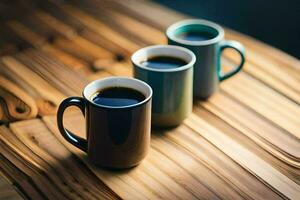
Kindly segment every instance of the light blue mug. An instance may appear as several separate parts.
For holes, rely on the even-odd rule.
[[[224,40],[224,31],[221,26],[209,21],[197,19],[186,20],[180,21],[172,25],[165,31],[168,39],[168,44],[181,46],[189,49],[195,53],[197,59],[194,68],[194,72],[193,93],[196,98],[206,99],[216,91],[218,87],[218,83],[238,73],[243,67],[245,60],[245,51],[243,45],[236,41],[228,41]],[[231,71],[223,74],[221,67],[221,57],[222,51],[227,48],[231,48],[237,51],[241,58],[240,64]]]
[[[149,84],[153,90],[152,113],[152,125],[159,127],[169,127],[178,125],[192,112],[193,98],[193,68],[196,58],[193,52],[183,47],[171,45],[156,45],[150,46],[138,50],[132,55],[131,60],[134,67],[134,77],[143,81]],[[187,63],[180,67],[164,69],[156,68],[152,68],[142,65],[141,63],[149,59],[158,56],[174,57],[185,61]]]

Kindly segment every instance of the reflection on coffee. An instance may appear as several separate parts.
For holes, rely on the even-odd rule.
[[[177,35],[176,36],[181,39],[191,41],[204,41],[212,39],[215,37],[213,34],[206,32],[202,31],[204,32],[198,31],[193,31],[189,32],[184,32]]]
[[[92,95],[91,100],[95,103],[99,105],[109,106],[116,107],[128,106],[136,104],[144,100],[145,96],[140,92],[136,90],[130,88],[122,87],[110,87],[101,90]]]
[[[154,56],[156,57],[151,57],[146,60],[141,62],[140,64],[145,67],[156,69],[168,69],[177,68],[185,65],[188,63],[184,60],[176,57],[166,56]]]

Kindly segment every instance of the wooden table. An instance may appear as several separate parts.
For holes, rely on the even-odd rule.
[[[240,41],[246,46],[247,60],[243,71],[236,76],[222,83],[218,92],[206,101],[195,101],[193,112],[183,124],[175,129],[152,132],[150,153],[141,165],[129,170],[111,171],[95,167],[87,162],[85,154],[67,143],[59,134],[56,126],[55,117],[58,104],[67,96],[80,95],[84,85],[93,80],[109,76],[132,76],[132,69],[129,59],[131,54],[141,47],[153,44],[166,44],[164,30],[172,23],[185,18],[185,16],[151,2],[139,0],[115,1],[103,0],[73,1],[69,4],[53,0],[43,1],[32,0],[22,3],[2,6],[0,37],[0,122],[0,173],[5,179],[0,180],[0,198],[18,199],[22,196],[29,199],[273,199],[300,199],[300,61],[278,50],[242,34],[226,29],[226,38]],[[65,120],[66,126],[84,136],[84,119],[76,110],[69,110]],[[230,69],[232,63],[238,62],[238,56],[227,50],[221,62]],[[14,186],[20,195],[14,195],[9,185]]]

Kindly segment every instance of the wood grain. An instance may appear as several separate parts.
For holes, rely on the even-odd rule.
[[[9,56],[3,57],[1,59],[3,66],[0,70],[10,80],[16,83],[30,95],[34,98],[36,106],[38,107],[38,114],[42,116],[50,114],[55,114],[57,108],[60,103],[66,96],[75,95],[80,95],[84,86],[88,83],[87,79],[83,76],[75,72],[58,61],[39,51],[33,50],[27,50],[14,56],[16,57]],[[24,100],[26,100],[26,96],[24,95]],[[18,94],[22,95],[24,92]],[[14,93],[18,92],[17,89]],[[26,118],[32,117],[31,115]]]
[[[217,130],[213,128],[205,121],[199,125],[199,118],[197,117],[196,125],[193,125],[194,115],[186,121],[187,126],[183,125],[172,131],[153,132],[152,143],[152,149],[146,160],[138,167],[128,171],[124,171],[116,172],[100,169],[88,163],[84,154],[67,143],[58,132],[55,122],[55,117],[44,117],[45,124],[39,120],[32,120],[14,123],[10,125],[14,137],[18,138],[18,143],[22,143],[27,147],[28,151],[34,151],[40,159],[35,158],[22,147],[22,152],[17,152],[37,167],[43,168],[45,173],[53,179],[53,183],[60,183],[55,178],[56,173],[51,170],[59,170],[59,175],[68,178],[67,171],[59,165],[73,166],[72,171],[75,171],[81,161],[92,170],[98,179],[102,180],[119,195],[124,198],[134,197],[136,195],[141,195],[145,198],[163,198],[167,199],[178,198],[197,198],[218,199],[225,196],[233,199],[248,198],[262,199],[269,198],[276,199],[283,195],[294,198],[299,194],[299,187],[292,182],[285,179],[284,176],[265,162],[229,138],[224,138],[220,132],[215,138],[214,134]],[[83,124],[78,114],[67,116],[66,125],[72,125],[72,129],[76,129],[83,136]],[[80,167],[76,177],[81,184],[85,181],[80,172],[86,172]],[[73,160],[61,143],[65,145],[79,160]],[[282,188],[276,188],[276,184],[281,184],[282,181],[286,181],[286,187]],[[246,172],[253,171],[257,175],[262,176],[258,179]],[[243,162],[243,158],[245,162],[249,159],[253,160],[253,165],[247,162],[246,167]],[[50,164],[55,165],[54,169],[47,167]],[[0,133],[9,131],[2,128]],[[11,142],[16,143],[16,139],[10,139]],[[196,130],[195,132],[195,126],[202,126]],[[66,180],[67,184],[73,183]],[[60,159],[56,162],[52,159]],[[230,144],[223,142],[225,141],[230,142]],[[274,191],[271,194],[270,188]],[[179,190],[182,192],[173,193]],[[72,185],[68,187],[76,187]],[[267,186],[264,181],[267,181]]]
[[[228,138],[219,138],[221,133],[220,131],[217,137],[219,142],[223,141],[222,147],[214,141],[213,134],[214,129],[203,129],[202,126],[212,127],[206,122],[201,126],[198,117],[196,123],[199,128],[195,128],[191,121],[195,118],[192,115],[186,123],[188,126],[183,125],[175,130],[159,132],[153,132],[151,142],[152,148],[158,152],[152,157],[152,150],[148,158],[160,164],[154,166],[160,167],[162,162],[165,162],[167,158],[174,164],[166,164],[168,168],[165,173],[172,173],[172,165],[178,165],[194,177],[211,190],[218,196],[222,196],[231,197],[235,199],[241,195],[245,197],[253,195],[257,195],[255,199],[263,198],[267,189],[261,195],[250,193],[250,191],[256,191],[263,190],[262,183],[260,184],[252,179],[249,173],[246,173],[249,168],[234,164],[233,160],[234,156],[230,154],[228,157],[221,153],[227,145],[223,142],[231,140]],[[270,174],[262,178],[269,178],[270,183],[277,184],[281,184],[275,178],[280,174],[284,177],[282,174],[275,170],[267,163],[262,161],[257,155],[251,158],[249,153],[244,147],[240,147],[237,143],[232,143],[227,147],[239,157],[238,162],[242,157],[246,160],[253,159],[255,175],[261,170]],[[47,117],[44,120],[49,127],[64,144],[77,153],[79,152],[66,142],[58,132],[55,123],[55,118]],[[73,124],[78,125],[77,130],[82,137],[84,134],[82,120],[80,126],[80,119],[77,114],[66,119],[71,121],[66,121],[66,126],[71,126],[76,129]],[[299,187],[291,181],[288,182],[293,186],[295,186],[294,191],[283,191],[295,198],[299,193]],[[249,182],[242,192],[240,187],[235,186],[241,184],[240,180]],[[172,179],[178,180],[176,174],[180,176],[175,169],[173,173]],[[133,173],[139,170],[143,170],[144,164],[135,169]],[[200,145],[201,137],[208,140]],[[232,145],[237,145],[237,148],[243,149],[231,149]],[[244,151],[248,152],[248,155],[239,155]],[[274,188],[274,190],[279,189],[281,193],[285,188]],[[183,182],[185,186],[189,188],[188,182]],[[222,191],[218,189],[218,183],[222,187]],[[272,171],[268,172],[271,169],[276,173],[271,175]],[[256,165],[258,160],[263,163]],[[207,191],[200,195],[202,196],[209,192]],[[99,173],[103,171],[95,169]],[[250,184],[254,187],[251,190]],[[158,186],[153,189],[160,189]],[[227,180],[227,185],[223,182]],[[71,120],[77,120],[76,123]],[[201,148],[202,144],[205,148]],[[287,185],[286,189],[290,188]],[[269,170],[267,166],[271,167]],[[212,195],[209,199],[214,197]],[[167,183],[165,185],[171,185]],[[157,175],[152,176],[157,177]],[[113,187],[118,187],[114,185]]]
[[[65,96],[61,93],[39,76],[26,67],[25,65],[17,61],[15,58],[7,56],[2,58],[2,62],[7,66],[1,70],[6,71],[3,73],[9,74],[11,79],[15,81],[25,88],[30,88],[29,92],[35,96],[36,102],[39,108],[39,114],[50,113],[54,114],[56,110],[55,108]]]
[[[1,193],[0,195],[0,199],[13,200],[21,200],[22,198],[18,192],[17,194],[17,192],[13,186],[8,182],[9,181],[3,178],[4,176],[1,172],[0,174],[0,189]]]
[[[42,192],[46,197],[51,199],[64,197],[74,199],[74,198],[89,199],[94,199],[104,197],[112,199],[118,198],[107,187],[106,193],[101,193],[106,187],[98,180],[95,182],[92,175],[86,169],[82,169],[80,163],[76,166],[72,166],[72,156],[68,155],[62,156],[64,155],[63,146],[54,146],[49,149],[49,141],[51,141],[51,135],[49,135],[45,138],[47,142],[44,143],[45,147],[37,138],[39,136],[33,134],[29,135],[26,133],[26,129],[21,128],[20,133],[18,130],[18,124],[11,125],[11,129],[17,131],[20,135],[15,135],[7,132],[9,131],[2,126],[1,132],[2,140],[4,136],[5,138],[3,142],[10,146],[17,155],[26,158],[24,169],[28,168],[26,175],[32,180],[36,188],[36,190]],[[27,121],[34,126],[39,133],[41,138],[44,134],[38,124],[39,120]],[[46,148],[53,151],[47,153],[42,149]],[[30,197],[31,193],[29,190],[26,192]],[[7,153],[6,151],[4,155],[6,157]],[[13,145],[9,142],[15,143]],[[11,136],[7,135],[11,134]]]
[[[117,32],[113,30],[107,25],[102,22],[97,20],[88,14],[71,5],[64,5],[63,8],[65,12],[71,15],[78,20],[84,24],[88,27],[96,32],[100,35],[107,39],[108,39],[116,43],[124,48],[128,49],[132,52],[133,52],[138,49],[138,46],[132,41],[130,41],[126,38],[122,37],[122,35]]]
[[[0,76],[0,122],[5,123],[12,121],[33,118],[37,116],[37,112],[38,112],[37,106],[33,98],[15,84],[2,76]]]
[[[3,29],[0,29],[0,55],[5,55],[0,58],[0,122],[8,125],[0,127],[0,172],[17,190],[24,198],[33,199],[272,199],[300,199],[300,61],[264,43],[226,28],[226,39],[237,40],[246,46],[246,62],[243,71],[232,78],[221,83],[218,92],[206,101],[194,101],[193,114],[180,126],[173,129],[152,131],[151,148],[149,155],[137,168],[121,171],[113,171],[93,166],[89,163],[85,154],[65,141],[57,130],[55,116],[57,107],[66,96],[80,96],[83,88],[90,81],[110,76],[133,76],[130,55],[136,50],[147,45],[166,43],[164,32],[168,25],[188,17],[150,1],[138,0],[117,1],[113,0],[62,1],[48,0],[42,2],[31,0],[27,3],[17,0],[18,4],[6,7],[12,12],[3,18]],[[84,118],[77,109],[67,110],[64,122],[67,127],[85,138]],[[226,71],[238,63],[239,59],[233,51],[226,50],[221,58],[223,67]],[[10,197],[10,190],[2,189],[0,197]]]

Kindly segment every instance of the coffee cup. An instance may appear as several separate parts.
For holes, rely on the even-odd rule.
[[[236,41],[230,41],[224,40],[224,31],[222,27],[210,21],[197,19],[186,20],[180,21],[168,27],[166,31],[166,35],[168,39],[168,44],[181,46],[193,51],[197,59],[194,68],[194,72],[193,93],[195,98],[205,99],[212,95],[217,90],[219,82],[227,79],[238,73],[243,67],[245,60],[245,51],[243,45]],[[221,57],[222,53],[227,47],[237,51],[241,58],[239,65],[229,72],[225,73],[222,72],[221,63]]]
[[[57,115],[57,120],[58,128],[63,137],[70,143],[76,147],[87,153],[90,161],[95,164],[103,167],[114,168],[128,168],[139,164],[145,157],[149,149],[150,141],[151,117],[151,112],[152,90],[150,86],[144,82],[133,78],[117,77],[111,77],[91,82],[83,89],[83,97],[70,97],[62,101],[59,107]],[[77,136],[65,128],[63,124],[63,117],[65,109],[71,106],[77,106],[82,112],[85,117],[86,129],[86,139]]]
[[[196,60],[195,55],[189,50],[185,48],[171,45],[156,45],[143,48],[137,51],[132,55],[131,60],[134,67],[134,77],[146,82],[152,87],[153,91],[152,118],[152,125],[158,127],[170,127],[179,125],[192,111],[193,97],[192,93],[193,81],[193,66]]]

